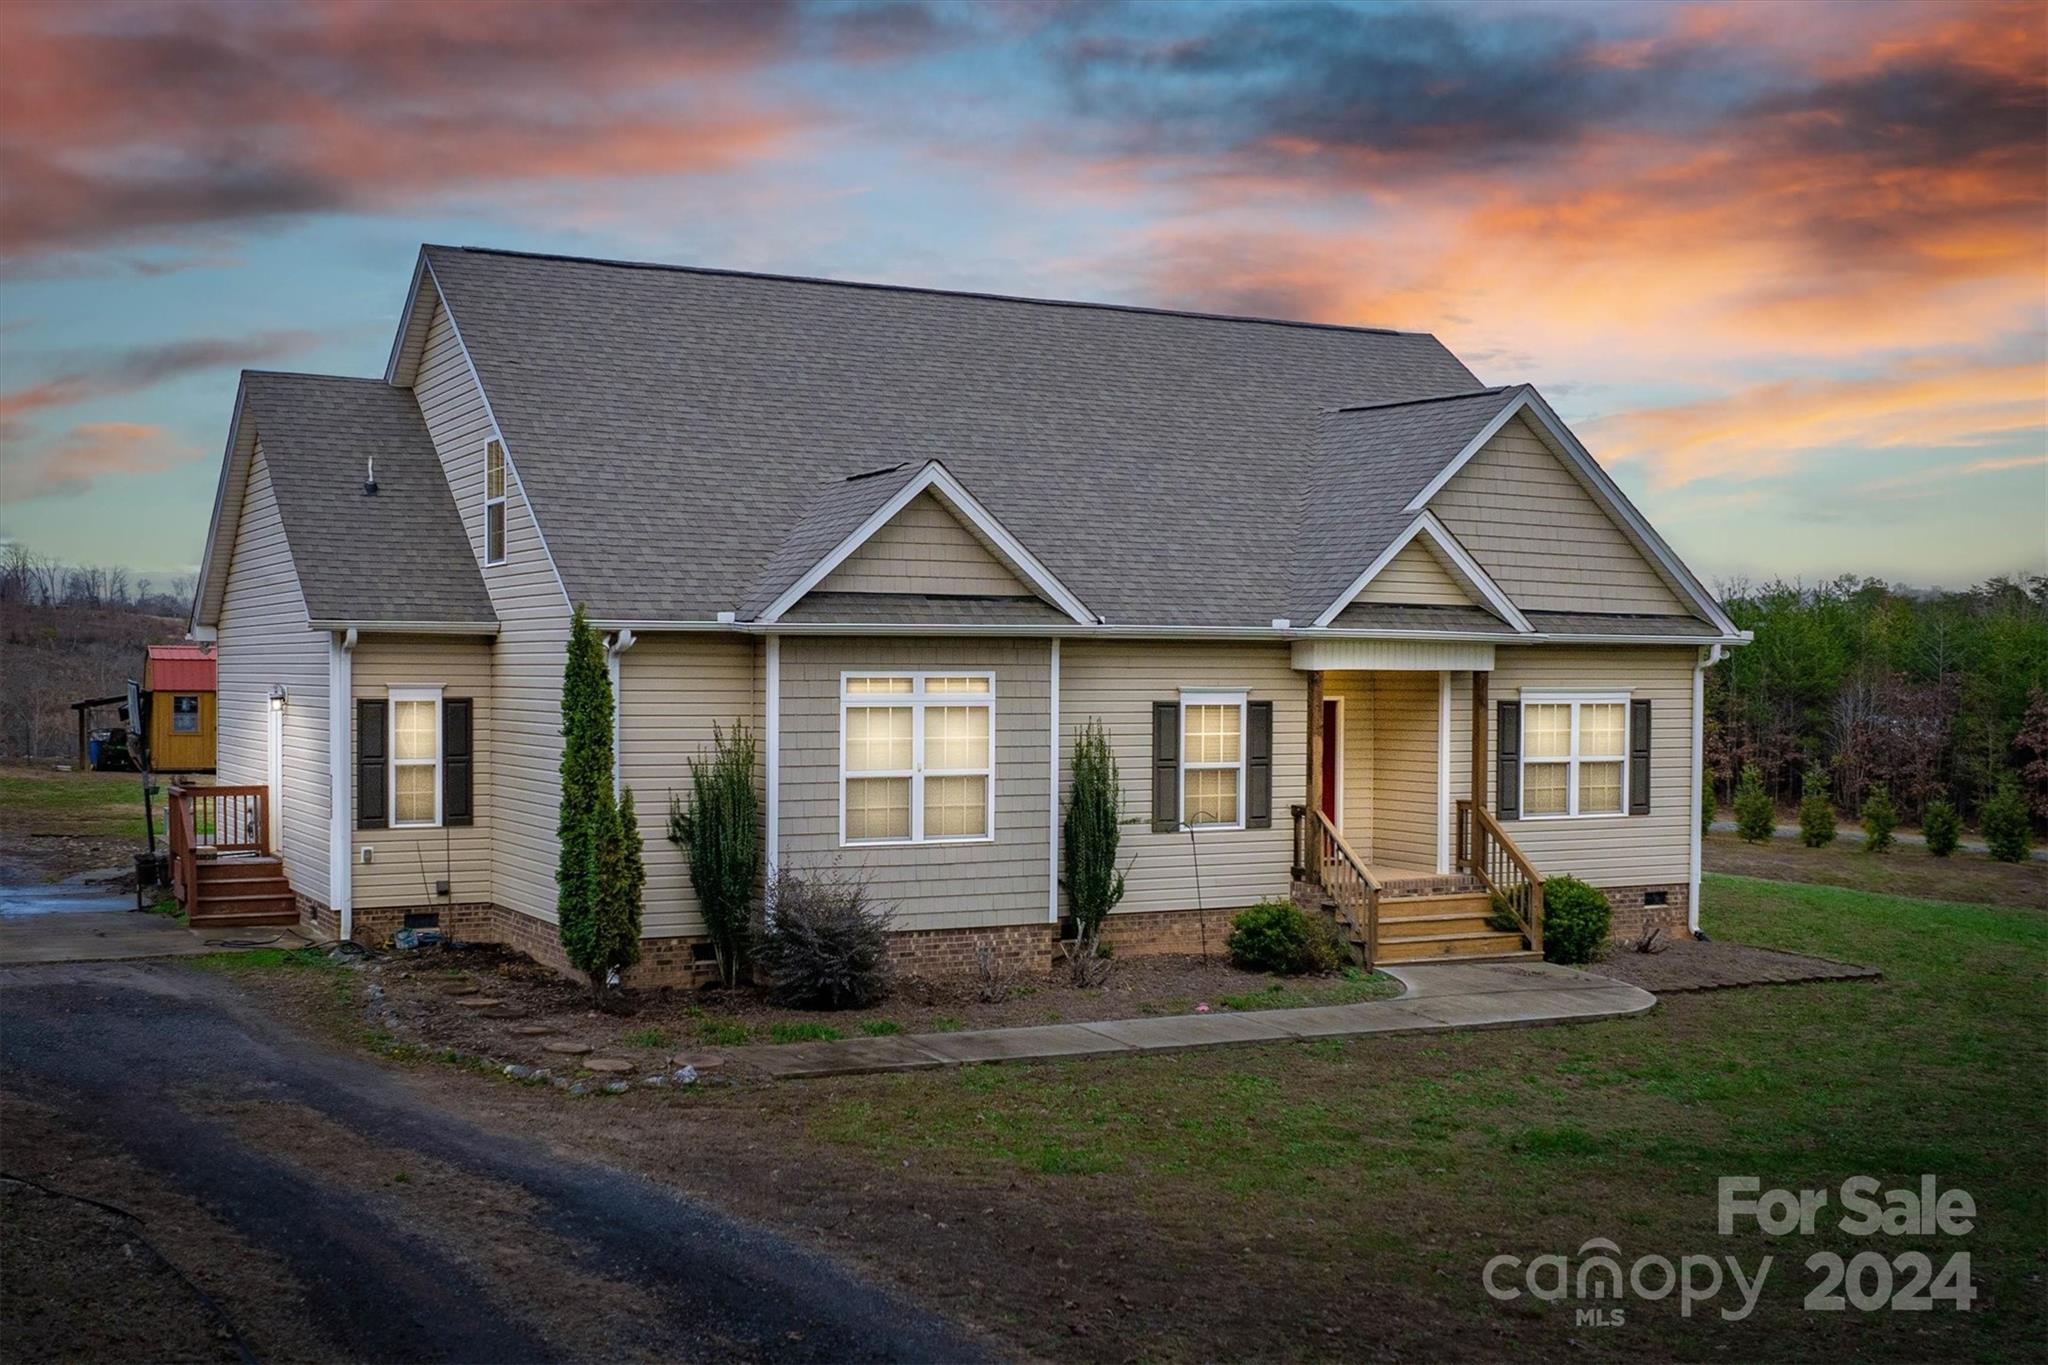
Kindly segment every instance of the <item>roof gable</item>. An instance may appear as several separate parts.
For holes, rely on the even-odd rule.
[[[1389,541],[1351,584],[1314,619],[1315,627],[1328,627],[1405,553],[1426,543],[1431,553],[1439,557],[1446,573],[1471,594],[1473,600],[1518,632],[1528,632],[1532,628],[1517,606],[1434,515],[1425,510],[1416,516],[1402,532]],[[1449,605],[1410,602],[1401,605]]]
[[[1354,598],[1355,602],[1420,606],[1459,606],[1478,605],[1478,596],[1474,590],[1445,568],[1427,538],[1418,536],[1401,549]]]
[[[1033,591],[1004,559],[929,491],[919,493],[817,585],[817,592],[862,592],[909,593],[943,596],[1033,596]]]

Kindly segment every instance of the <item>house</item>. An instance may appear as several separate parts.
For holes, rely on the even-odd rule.
[[[154,772],[170,774],[212,773],[215,765],[216,684],[214,653],[210,645],[156,644],[146,647],[142,687],[147,725],[147,766]]]
[[[1128,802],[1129,887],[1107,937],[1124,954],[1214,943],[1235,908],[1293,893],[1329,908],[1374,961],[1527,951],[1534,937],[1485,924],[1493,889],[1530,909],[1542,878],[1569,872],[1606,889],[1621,933],[1647,921],[1683,929],[1697,905],[1702,669],[1743,636],[1533,387],[1485,385],[1432,335],[429,245],[421,250],[382,378],[247,372],[236,399],[191,628],[218,648],[220,780],[263,795],[252,851],[278,860],[300,914],[333,933],[375,940],[408,923],[513,945],[562,966],[554,925],[560,686],[572,603],[604,631],[617,697],[617,772],[637,793],[648,861],[642,982],[686,981],[709,969],[684,857],[665,837],[665,807],[718,727],[744,721],[760,735],[765,846],[778,866],[857,868],[898,912],[900,954],[922,970],[972,962],[978,947],[1043,961],[1061,932],[1059,805],[1076,730],[1099,718],[1115,744]]]

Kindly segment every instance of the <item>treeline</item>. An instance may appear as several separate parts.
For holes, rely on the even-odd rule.
[[[2048,576],[1997,577],[1967,591],[1916,593],[1849,576],[1815,587],[1784,583],[1722,585],[1722,603],[1737,627],[1755,632],[1755,642],[1733,651],[1708,674],[1705,756],[1718,796],[1728,802],[1742,767],[1754,763],[1780,805],[1796,802],[1805,773],[1818,768],[1830,778],[1837,805],[1855,815],[1874,786],[1886,786],[1903,819],[1917,823],[1929,800],[1945,795],[1972,817],[2005,781],[2019,784],[2037,822],[2048,822]]]
[[[18,542],[0,547],[0,605],[128,610],[154,616],[185,616],[196,581],[192,574],[178,574],[160,582],[120,566],[69,564],[34,552]]]

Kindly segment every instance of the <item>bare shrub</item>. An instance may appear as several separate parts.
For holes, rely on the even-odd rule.
[[[801,874],[784,868],[778,872],[769,890],[767,912],[755,935],[753,958],[777,998],[801,1008],[828,1009],[860,1008],[877,1002],[887,993],[890,976],[887,941],[893,918],[889,908],[875,904],[863,879],[843,874]]]
[[[1632,945],[1633,951],[1640,954],[1654,954],[1664,952],[1669,945],[1660,941],[1663,930],[1660,925],[1649,925],[1639,931]]]

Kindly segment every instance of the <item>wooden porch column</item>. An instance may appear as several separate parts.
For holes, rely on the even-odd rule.
[[[1472,674],[1471,767],[1471,797],[1476,810],[1486,809],[1490,766],[1488,738],[1490,727],[1488,692],[1489,671],[1474,670]]]
[[[1323,746],[1325,675],[1322,670],[1310,670],[1308,674],[1308,745],[1305,804],[1311,812],[1320,811],[1323,774]]]

